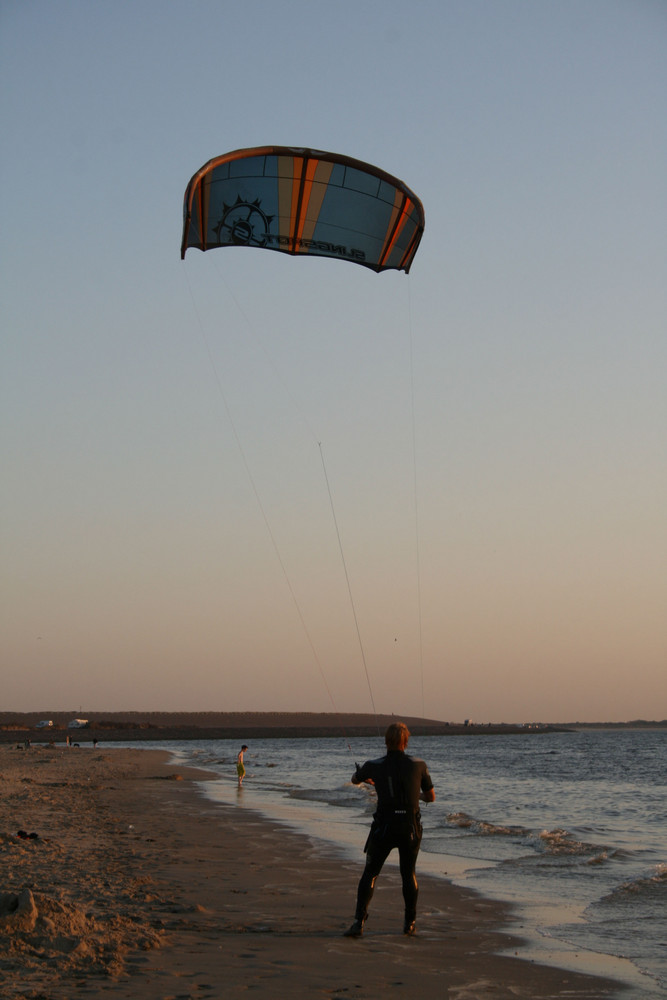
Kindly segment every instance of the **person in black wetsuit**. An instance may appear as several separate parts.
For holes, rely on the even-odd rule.
[[[391,850],[398,848],[403,895],[405,904],[404,931],[406,935],[414,935],[418,887],[415,870],[422,834],[419,800],[427,803],[435,801],[435,790],[425,762],[405,754],[410,734],[404,723],[392,723],[385,733],[387,753],[384,757],[358,765],[351,779],[354,784],[366,782],[375,786],[378,802],[370,832],[365,846],[366,864],[358,886],[355,920],[343,936],[360,938],[368,913],[368,906],[373,894],[376,880]]]

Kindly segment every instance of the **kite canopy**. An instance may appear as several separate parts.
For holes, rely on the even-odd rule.
[[[388,269],[409,271],[424,229],[424,212],[420,200],[402,182],[374,166],[334,153],[289,147],[269,146],[234,151],[210,160],[192,178],[185,193],[181,259],[191,246],[203,251],[224,246],[260,247],[290,254],[332,257],[364,265],[378,272]]]

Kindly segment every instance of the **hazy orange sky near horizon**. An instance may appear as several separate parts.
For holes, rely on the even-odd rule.
[[[351,711],[485,721],[614,721],[667,718],[667,59],[667,7],[651,0],[537,3],[429,0],[406,6],[390,0],[325,5],[309,0],[233,3],[161,3],[35,2],[0,6],[0,107],[2,184],[2,649],[4,710]],[[366,160],[403,179],[425,203],[426,232],[409,276],[240,248],[179,257],[183,193],[192,174],[209,158],[239,147],[301,144]]]

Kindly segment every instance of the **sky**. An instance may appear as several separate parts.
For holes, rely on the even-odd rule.
[[[667,718],[667,5],[661,0],[356,0],[229,1],[223,0],[0,0],[1,381],[2,693],[3,711],[372,711],[455,721],[622,721]],[[188,180],[207,160],[230,150],[268,144],[313,147],[365,160],[402,179],[423,201],[427,227],[410,274],[376,273],[349,263],[238,248],[180,255],[183,197]]]

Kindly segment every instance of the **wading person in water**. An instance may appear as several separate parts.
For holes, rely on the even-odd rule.
[[[358,886],[355,920],[344,936],[357,938],[362,935],[376,881],[386,859],[393,848],[398,850],[404,902],[404,935],[415,934],[415,927],[418,886],[415,870],[422,834],[419,802],[429,803],[435,801],[435,790],[425,762],[405,754],[410,734],[404,723],[392,723],[385,733],[387,753],[384,757],[366,762],[357,768],[351,779],[354,784],[368,783],[374,785],[377,793],[377,807],[365,847],[366,865]]]
[[[238,787],[240,788],[242,785],[243,779],[245,775],[244,756],[244,752],[249,748],[245,745],[243,745],[237,756],[237,765]]]

